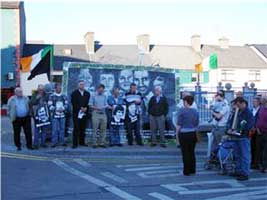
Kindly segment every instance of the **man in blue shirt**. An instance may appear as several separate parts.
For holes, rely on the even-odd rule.
[[[8,114],[13,125],[14,135],[14,142],[17,148],[17,150],[21,150],[21,145],[20,138],[21,128],[23,128],[26,140],[27,146],[28,149],[32,149],[32,141],[31,122],[29,105],[29,101],[28,97],[24,96],[21,88],[17,87],[15,90],[15,95],[11,97],[8,101]]]
[[[251,111],[249,110],[247,101],[242,97],[238,97],[233,101],[236,111],[237,115],[232,115],[229,119],[228,123],[227,124],[227,129],[228,129],[227,133],[232,136],[236,144],[236,153],[235,151],[236,157],[236,174],[233,175],[237,177],[237,180],[243,181],[244,180],[248,180],[248,178],[250,171],[250,161],[251,163],[250,149],[249,130],[253,127],[254,119]]]

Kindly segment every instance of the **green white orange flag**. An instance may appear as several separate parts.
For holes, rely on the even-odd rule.
[[[51,49],[52,48],[48,46],[48,47],[42,49],[37,53],[31,56],[29,56],[21,58],[20,62],[21,64],[21,71],[24,72],[28,72],[34,69],[41,61],[49,52]]]
[[[210,55],[210,56],[203,59],[202,63],[203,71],[208,71],[213,69],[217,69],[218,65],[218,63],[217,54],[214,54]]]

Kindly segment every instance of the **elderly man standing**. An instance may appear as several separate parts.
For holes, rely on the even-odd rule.
[[[162,95],[162,90],[161,86],[156,86],[155,88],[155,92],[154,96],[150,99],[148,107],[149,118],[150,122],[151,138],[152,139],[151,146],[156,146],[156,138],[157,132],[159,129],[160,135],[160,143],[161,147],[166,147],[165,140],[164,132],[165,130],[165,118],[168,113],[168,102],[166,97]]]
[[[21,144],[20,139],[21,127],[23,128],[26,140],[26,144],[28,149],[32,149],[32,138],[31,125],[31,121],[29,105],[29,101],[28,97],[24,96],[21,88],[17,87],[15,90],[15,95],[11,97],[8,101],[8,114],[11,120],[13,125],[14,135],[14,142],[17,148],[17,150],[21,150]]]
[[[77,148],[78,144],[82,146],[88,146],[85,142],[85,133],[86,125],[88,114],[88,106],[90,98],[90,94],[89,92],[85,90],[85,84],[84,80],[79,80],[78,85],[78,89],[72,92],[71,97],[72,108],[73,114],[73,122],[74,126],[73,133],[73,144],[72,148]]]
[[[107,101],[107,97],[104,93],[105,87],[103,84],[100,84],[97,89],[96,93],[92,97],[89,104],[90,106],[93,110],[92,116],[93,136],[93,148],[99,147],[106,148],[106,143],[105,145],[107,123],[106,108],[112,109],[112,107],[108,105]],[[97,137],[98,127],[99,129],[99,137],[97,141]]]

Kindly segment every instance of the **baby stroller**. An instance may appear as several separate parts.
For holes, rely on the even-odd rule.
[[[227,174],[231,174],[235,172],[235,160],[234,156],[235,148],[235,142],[232,140],[227,136],[223,138],[221,142],[216,149],[208,154],[209,156],[209,160],[204,164],[204,168],[207,170],[210,170],[215,169],[220,170],[220,174],[224,174],[223,175]]]
[[[228,138],[226,139],[224,139],[219,145],[217,156],[219,160],[220,166],[220,174],[226,175],[227,174],[234,174],[235,172],[236,163],[235,162],[235,142],[232,140]]]

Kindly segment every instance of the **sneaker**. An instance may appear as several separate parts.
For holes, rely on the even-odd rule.
[[[239,181],[243,181],[248,180],[248,176],[242,175],[241,175],[237,177],[238,182]]]
[[[58,145],[54,144],[50,147],[54,148]]]
[[[157,144],[153,143],[151,143],[150,146],[153,147],[157,146]]]
[[[17,151],[21,151],[22,150],[21,147],[17,147]]]

